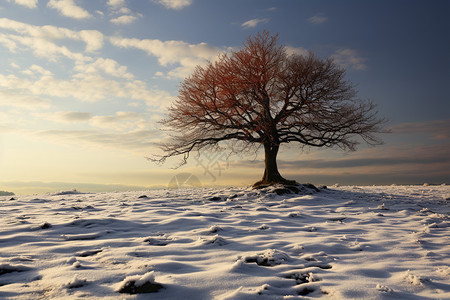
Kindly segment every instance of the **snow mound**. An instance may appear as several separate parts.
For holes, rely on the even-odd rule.
[[[16,272],[24,272],[30,270],[32,269],[28,267],[23,265],[16,265],[4,264],[0,264],[0,275]]]
[[[116,290],[117,292],[121,293],[134,294],[153,293],[158,291],[164,287],[160,284],[155,282],[154,270],[141,276],[137,275],[131,276],[126,277],[119,285]]]
[[[79,288],[84,286],[87,285],[87,279],[80,279],[76,274],[70,281],[65,284],[65,288],[66,287],[69,289]]]
[[[288,254],[282,251],[275,249],[267,249],[262,252],[255,255],[244,256],[237,259],[244,261],[246,263],[255,263],[260,266],[266,266],[270,267],[281,264],[285,262],[290,260],[290,258]]]

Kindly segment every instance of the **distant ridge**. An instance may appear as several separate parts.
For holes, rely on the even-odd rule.
[[[15,195],[13,192],[1,191],[0,192],[0,196],[11,196]]]

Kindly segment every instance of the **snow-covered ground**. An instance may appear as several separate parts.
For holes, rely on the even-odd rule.
[[[141,192],[91,193],[64,192],[55,194],[0,197],[0,299],[274,299],[321,298],[342,299],[450,299],[450,186],[376,186],[371,187],[332,187],[315,194],[283,195],[247,188],[158,190]],[[158,291],[150,294],[128,294],[143,291]]]

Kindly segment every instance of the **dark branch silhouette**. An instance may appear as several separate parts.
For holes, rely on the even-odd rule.
[[[151,160],[163,162],[169,157],[182,156],[181,166],[187,161],[191,152],[202,150],[217,150],[221,141],[234,140],[239,142],[240,147],[232,147],[231,151],[239,152],[254,146],[264,147],[265,155],[265,169],[263,179],[256,184],[294,183],[283,178],[279,173],[276,160],[280,145],[284,143],[298,142],[300,146],[323,147],[337,146],[346,150],[355,150],[358,136],[371,145],[380,144],[375,134],[381,132],[380,125],[385,121],[376,116],[375,105],[371,102],[358,99],[354,85],[345,79],[345,70],[334,63],[332,59],[320,59],[311,52],[307,55],[287,55],[285,47],[278,45],[278,35],[272,36],[266,31],[248,38],[241,50],[221,55],[215,63],[210,62],[204,67],[198,66],[192,74],[181,83],[178,97],[170,107],[168,117],[161,123],[172,133],[170,142],[160,146],[166,154]]]

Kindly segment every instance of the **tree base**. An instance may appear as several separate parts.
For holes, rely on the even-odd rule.
[[[320,189],[310,183],[302,184],[297,183],[295,180],[283,180],[283,182],[273,182],[269,183],[264,181],[259,181],[253,185],[253,188],[260,190],[266,190],[266,192],[271,192],[275,193],[279,195],[290,194],[294,194],[305,193],[307,194],[316,192],[320,192]]]
[[[253,184],[253,188],[262,188],[270,186],[277,185],[293,186],[300,185],[294,180],[288,180],[281,177],[279,178],[271,181],[265,180],[261,180]]]

